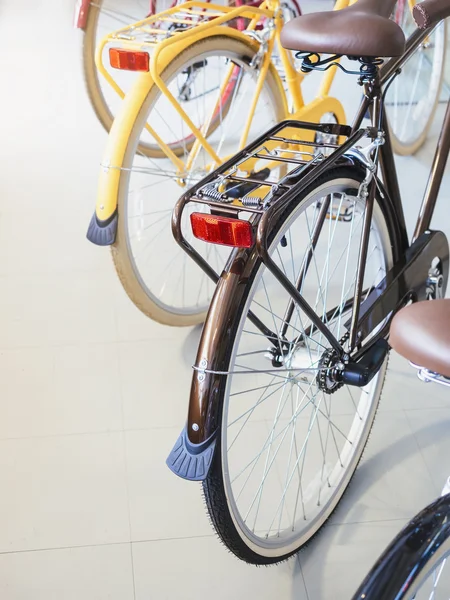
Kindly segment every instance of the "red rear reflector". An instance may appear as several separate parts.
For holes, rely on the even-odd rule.
[[[202,213],[191,213],[191,226],[195,237],[206,242],[236,247],[251,247],[253,244],[253,234],[251,224],[247,221],[226,217]]]
[[[131,71],[149,71],[149,56],[148,52],[124,50],[125,49],[110,48],[109,51],[110,63],[113,68]]]

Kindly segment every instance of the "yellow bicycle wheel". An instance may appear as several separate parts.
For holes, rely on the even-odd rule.
[[[387,93],[386,100],[387,113],[391,132],[391,136],[394,152],[400,155],[411,155],[418,151],[425,141],[438,105],[444,73],[447,37],[445,20],[435,29],[415,51],[404,65],[401,72],[392,83]],[[415,30],[416,26],[411,14],[410,5],[406,0],[402,0],[398,5],[394,18],[402,28],[407,38]]]
[[[122,101],[116,93],[97,71],[95,60],[95,51],[98,44],[107,34],[123,26],[145,18],[149,13],[151,6],[150,0],[92,0],[89,6],[83,41],[83,69],[86,86],[89,98],[97,117],[107,132],[110,130],[114,117],[118,112]],[[131,88],[135,79],[135,73],[114,70],[114,77],[126,94]],[[151,140],[146,142],[142,141],[139,146],[139,151],[153,158],[165,158],[165,154],[161,151],[160,147]],[[297,0],[282,0],[281,5],[284,19],[288,20],[299,15],[300,11]],[[186,148],[190,148],[194,140],[191,135],[191,139],[182,139],[170,145],[172,150],[178,157],[182,155]],[[173,0],[156,0],[156,12],[167,9],[173,4]],[[219,125],[219,118],[213,118],[206,136],[211,135]],[[181,106],[190,100],[182,90],[176,97]],[[108,44],[103,51],[103,63],[108,69]],[[188,92],[192,73],[185,73],[185,88]],[[229,105],[227,101],[230,97],[224,97],[221,108],[222,112],[228,110]],[[235,4],[233,0],[229,4]]]
[[[203,322],[215,286],[197,265],[190,261],[173,239],[170,224],[173,207],[182,193],[208,173],[213,166],[209,155],[203,149],[199,151],[185,178],[184,187],[180,187],[179,178],[171,162],[167,160],[154,160],[146,155],[136,151],[139,144],[151,139],[145,125],[149,120],[159,136],[167,143],[188,135],[186,126],[167,99],[156,86],[152,85],[143,101],[130,132],[113,131],[116,136],[126,135],[129,139],[121,167],[118,194],[118,226],[116,240],[112,248],[113,259],[120,279],[128,295],[139,309],[152,319],[168,325],[193,325]],[[254,96],[259,71],[251,65],[259,45],[241,35],[240,39],[223,27],[223,34],[212,36],[191,45],[170,62],[161,75],[171,93],[179,88],[179,80],[184,81],[184,72],[194,65],[201,65],[192,84],[191,95],[186,109],[197,127],[204,125],[216,107],[223,92],[223,83],[229,75],[231,66],[236,81],[227,111],[219,114],[219,121],[215,131],[209,136],[208,141],[218,156],[223,159],[235,153],[239,148],[241,135],[249,118],[249,100]],[[276,70],[271,66],[265,79],[250,126],[249,141],[286,117],[286,99]],[[225,247],[213,247],[194,239],[190,231],[188,210],[183,228],[185,235],[191,244],[207,258],[210,265],[220,273],[230,251]],[[204,205],[197,205],[195,211],[204,211]]]

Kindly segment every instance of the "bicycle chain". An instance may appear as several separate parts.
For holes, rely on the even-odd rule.
[[[343,386],[343,382],[336,380],[335,384],[331,388],[329,385],[329,371],[338,364],[340,359],[336,352],[337,351],[332,348],[325,350],[319,362],[319,372],[317,378],[318,388],[330,395],[334,393]],[[339,342],[342,347],[350,336],[349,332],[346,332]]]

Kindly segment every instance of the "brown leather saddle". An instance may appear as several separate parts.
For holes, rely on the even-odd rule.
[[[354,4],[341,10],[329,11],[303,15],[288,22],[283,28],[281,35],[281,43],[286,49],[297,51],[344,55],[354,57],[391,57],[403,55],[405,45],[405,38],[401,27],[389,18],[396,4],[396,0],[359,0]],[[406,5],[405,9],[410,10]]]
[[[394,317],[390,332],[389,344],[403,356],[415,364],[434,372],[450,378],[450,299],[442,299],[415,303],[404,308]]]

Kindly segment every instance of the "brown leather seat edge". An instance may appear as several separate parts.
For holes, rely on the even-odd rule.
[[[390,57],[403,55],[405,44],[405,38],[401,27],[389,18],[397,0],[359,0],[354,4],[341,10],[328,11],[303,15],[288,22],[283,28],[281,35],[281,42],[284,47],[290,50],[344,55],[355,57]]]
[[[390,331],[389,344],[400,354],[417,365],[450,378],[450,299],[442,299],[415,303],[404,308],[394,317]]]
[[[415,5],[413,8],[413,16],[415,21],[419,28],[424,29],[430,28],[441,20],[450,16],[450,0],[425,0],[425,1]]]

